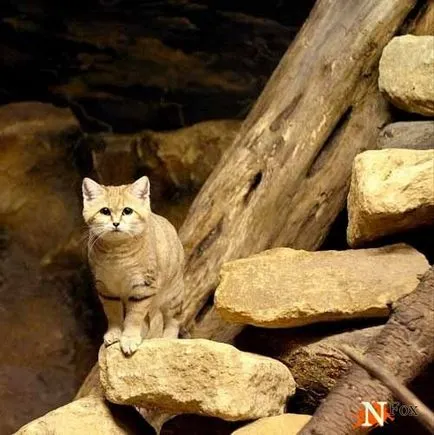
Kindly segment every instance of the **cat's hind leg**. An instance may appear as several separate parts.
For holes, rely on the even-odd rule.
[[[163,310],[164,324],[163,338],[178,338],[180,330],[180,323],[179,319],[181,315],[183,307],[184,297],[184,284],[182,274],[179,274],[174,280],[172,285],[167,294],[171,297]]]
[[[160,309],[154,309],[149,312],[149,328],[146,335],[142,335],[146,339],[157,338],[161,338],[163,335],[164,322],[164,318],[162,313]]]
[[[179,334],[180,327],[180,323],[178,319],[172,317],[170,318],[165,318],[164,328],[163,335],[164,338],[178,338]]]

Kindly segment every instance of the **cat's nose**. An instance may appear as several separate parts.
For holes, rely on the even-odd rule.
[[[113,222],[113,226],[116,228],[121,224],[118,222]]]

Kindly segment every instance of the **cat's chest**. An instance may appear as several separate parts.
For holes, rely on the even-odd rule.
[[[114,259],[107,258],[102,262],[93,264],[92,267],[97,286],[101,288],[101,290],[109,296],[124,297],[128,297],[136,287],[146,281],[147,277],[149,274],[146,265],[133,259],[129,259],[129,261],[121,261]]]

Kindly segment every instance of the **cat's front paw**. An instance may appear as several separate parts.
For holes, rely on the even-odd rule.
[[[123,352],[126,356],[129,356],[135,353],[142,341],[142,337],[141,336],[131,335],[133,336],[126,335],[128,336],[122,335],[120,339],[120,345]]]
[[[120,340],[122,332],[120,328],[110,328],[104,335],[104,343],[106,347]]]

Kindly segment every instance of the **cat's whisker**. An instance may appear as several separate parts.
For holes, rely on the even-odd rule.
[[[89,243],[88,248],[88,252],[91,252],[93,249],[98,240],[101,236],[101,235],[96,237]]]
[[[98,240],[105,234],[109,231],[102,229],[101,230],[98,234],[91,233],[89,234],[92,234],[92,237],[89,242],[88,249],[90,253],[93,249]]]

